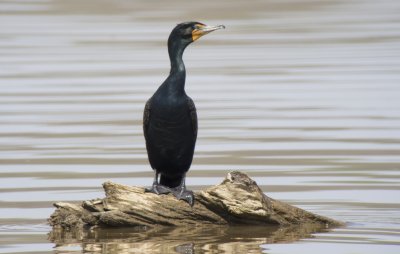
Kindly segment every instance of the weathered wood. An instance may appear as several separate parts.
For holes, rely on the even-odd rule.
[[[54,204],[57,209],[49,218],[49,222],[54,228],[71,229],[86,226],[103,226],[122,227],[143,226],[147,227],[162,226],[207,225],[225,225],[240,224],[285,226],[315,223],[329,227],[342,225],[342,223],[325,217],[314,214],[268,197],[264,194],[255,182],[245,174],[237,171],[229,172],[223,183],[195,193],[195,204],[192,208],[187,202],[177,199],[171,195],[157,195],[145,192],[143,188],[123,185],[111,182],[103,183],[106,198],[87,201],[77,204],[59,202]]]

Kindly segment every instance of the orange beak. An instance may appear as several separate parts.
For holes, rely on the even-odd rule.
[[[192,32],[192,37],[193,41],[195,41],[200,38],[200,37],[213,31],[221,29],[225,29],[225,27],[224,25],[212,26],[208,26],[200,24],[196,25],[196,30],[195,28]]]

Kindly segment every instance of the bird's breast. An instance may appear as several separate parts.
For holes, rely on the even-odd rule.
[[[152,126],[158,128],[171,129],[177,129],[186,127],[190,122],[189,108],[185,100],[181,99],[164,97],[162,100],[155,100],[152,104],[151,121],[154,126]]]

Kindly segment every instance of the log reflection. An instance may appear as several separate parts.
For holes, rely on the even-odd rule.
[[[147,229],[143,228],[100,228],[71,231],[67,231],[60,229],[55,229],[49,233],[49,239],[56,244],[55,248],[58,253],[63,253],[63,250],[79,249],[79,252],[102,253],[183,253],[187,254],[194,253],[262,253],[262,249],[259,245],[295,241],[301,238],[310,237],[312,233],[326,231],[321,225],[308,224],[306,225],[286,227],[232,226],[181,227],[177,228],[168,227]]]

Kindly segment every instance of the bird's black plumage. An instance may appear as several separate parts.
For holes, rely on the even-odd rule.
[[[182,57],[185,48],[196,39],[205,34],[223,27],[224,26],[210,27],[198,22],[185,22],[177,25],[172,31],[168,40],[168,49],[171,66],[171,70],[169,75],[154,94],[147,102],[144,110],[143,127],[149,161],[152,167],[156,172],[156,176],[152,188],[148,190],[157,194],[168,193],[172,192],[177,198],[187,200],[192,206],[193,202],[193,193],[185,189],[185,175],[191,165],[193,157],[197,135],[197,115],[195,106],[193,100],[186,94],[185,89],[186,70]],[[160,182],[158,182],[158,176],[160,173]]]

